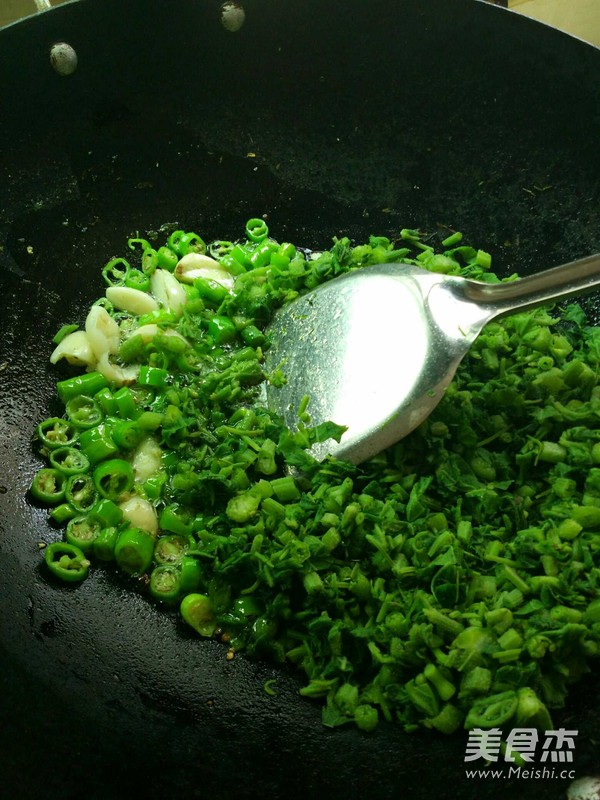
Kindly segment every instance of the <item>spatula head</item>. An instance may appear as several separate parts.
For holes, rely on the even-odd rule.
[[[386,264],[359,269],[324,284],[285,307],[276,314],[268,332],[272,343],[266,361],[267,370],[282,369],[287,381],[281,389],[267,384],[267,401],[270,408],[282,415],[290,428],[296,428],[298,408],[304,396],[309,395],[308,411],[314,425],[329,420],[348,427],[339,444],[332,439],[314,446],[311,451],[319,460],[328,454],[356,463],[364,461],[405,436],[424,420],[441,399],[460,361],[478,332],[461,328],[462,303],[455,289],[461,280],[432,273],[410,265]]]

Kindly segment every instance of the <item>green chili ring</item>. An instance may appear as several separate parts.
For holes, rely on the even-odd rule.
[[[91,475],[85,474],[76,474],[69,477],[66,484],[65,495],[67,501],[80,513],[84,513],[90,510],[97,501],[98,495]]]
[[[177,253],[169,247],[161,246],[156,253],[157,261],[156,267],[172,272],[173,272],[179,260]]]
[[[115,550],[119,535],[119,527],[111,526],[102,529],[98,535],[94,540],[92,546],[93,553],[96,559],[103,561],[112,561],[115,557]]]
[[[181,571],[179,567],[166,565],[161,565],[154,568],[150,576],[150,593],[156,600],[166,603],[174,603],[178,601],[183,589]]]
[[[31,493],[34,498],[48,505],[56,505],[62,501],[65,497],[65,488],[66,480],[65,475],[55,468],[41,468],[34,477],[30,489]]]
[[[97,490],[101,496],[113,500],[117,500],[125,493],[131,490],[134,484],[134,474],[130,463],[122,459],[115,458],[100,463],[95,469],[93,475],[93,481]]]
[[[116,561],[119,567],[130,574],[137,575],[145,573],[151,565],[154,548],[154,538],[151,533],[139,528],[127,528],[120,535],[116,544],[114,553]]]
[[[97,463],[118,453],[118,447],[115,443],[112,437],[112,427],[105,422],[97,427],[83,432],[80,436],[79,442],[83,453],[93,466]]]
[[[119,525],[123,519],[123,512],[121,508],[111,500],[103,498],[97,501],[90,511],[90,515],[101,523],[102,527]]]
[[[138,446],[142,439],[144,434],[135,421],[125,420],[116,424],[112,432],[112,437],[116,445],[121,449],[128,450]]]
[[[80,515],[69,520],[65,533],[65,539],[69,544],[79,548],[85,554],[91,551],[95,540],[102,530],[102,523],[91,515]]]
[[[150,242],[145,239],[137,237],[138,238],[130,238],[127,243],[130,250],[135,251],[136,245],[140,245],[143,252],[151,248]]]
[[[67,402],[65,408],[67,416],[73,425],[78,429],[82,430],[95,427],[103,420],[103,413],[99,406],[92,397],[82,394],[71,398]]]
[[[208,250],[209,254],[214,258],[218,260],[231,253],[234,248],[234,244],[229,241],[218,240],[213,242],[209,245]]]
[[[57,542],[49,545],[45,548],[44,559],[49,570],[57,577],[66,582],[79,582],[85,579],[88,574],[90,563],[83,552],[79,547],[63,542]]]
[[[145,292],[149,291],[150,287],[150,277],[148,272],[137,269],[131,269],[124,280],[124,284],[126,287],[136,289]]]
[[[180,606],[180,612],[183,620],[202,636],[209,637],[213,635],[216,628],[216,622],[211,602],[206,595],[196,593],[192,593],[185,596],[182,600]]]
[[[189,541],[184,535],[176,534],[169,534],[171,535],[161,536],[156,543],[154,554],[154,559],[157,564],[166,565],[175,565],[181,562],[183,557],[189,548]]]
[[[78,514],[77,510],[69,503],[63,502],[53,508],[50,512],[51,519],[59,525],[63,525]]]
[[[246,224],[246,235],[249,240],[256,243],[260,243],[267,238],[269,231],[267,224],[263,219],[257,218],[251,218]]]
[[[86,455],[79,450],[73,447],[65,446],[56,449],[50,452],[49,458],[51,466],[66,476],[70,476],[87,472],[90,466],[90,462]]]
[[[71,422],[59,417],[52,417],[41,422],[36,429],[37,437],[47,449],[56,449],[60,447],[73,445],[76,435],[74,427]]]
[[[160,265],[159,258],[157,251],[151,248],[144,250],[142,255],[141,268],[144,275],[150,277]]]
[[[182,559],[179,565],[181,589],[183,593],[195,592],[200,589],[202,581],[202,567],[200,561],[192,556],[185,555]]]
[[[183,256],[189,253],[193,253],[206,254],[206,244],[200,236],[192,232],[186,233],[181,237],[180,237],[178,245],[180,254]]]
[[[65,405],[71,398],[81,395],[93,396],[99,391],[108,386],[108,382],[104,376],[98,372],[90,372],[85,374],[66,379],[57,383],[56,387],[60,398]],[[61,442],[67,444],[71,442]]]
[[[119,286],[123,285],[131,269],[130,265],[124,258],[114,258],[106,264],[102,271],[102,275],[106,283],[110,286]]]

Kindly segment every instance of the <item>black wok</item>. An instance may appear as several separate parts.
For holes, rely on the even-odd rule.
[[[412,734],[383,724],[369,737],[351,729],[326,730],[320,726],[320,708],[298,696],[295,676],[240,657],[228,664],[222,646],[191,637],[172,614],[161,612],[114,577],[99,570],[77,589],[54,586],[39,569],[38,543],[57,535],[46,523],[46,512],[27,503],[26,490],[39,463],[29,441],[35,423],[55,410],[53,388],[58,372],[48,367],[49,341],[61,323],[80,319],[85,307],[100,294],[99,268],[109,256],[122,254],[128,236],[174,222],[211,238],[236,236],[249,216],[267,213],[273,235],[314,247],[326,246],[334,235],[394,234],[401,227],[449,226],[462,230],[470,241],[494,253],[497,270],[526,273],[600,249],[600,52],[586,44],[478,0],[343,0],[247,0],[245,27],[234,35],[221,28],[217,0],[88,0],[69,4],[1,31],[0,38],[0,486],[0,794],[17,798],[235,797],[428,798],[563,797],[569,780],[468,780],[464,775],[465,733],[449,738]],[[569,710],[556,712],[555,725],[580,729],[573,768],[579,777],[599,770],[597,672],[573,693]],[[76,48],[80,66],[71,77],[59,77],[49,65],[49,47],[62,39]],[[264,694],[263,683],[276,676],[277,696]]]

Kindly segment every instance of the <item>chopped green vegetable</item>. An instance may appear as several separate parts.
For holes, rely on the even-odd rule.
[[[91,559],[146,579],[134,582],[163,604],[180,604],[181,618],[204,638],[217,633],[233,651],[295,665],[307,681],[300,694],[322,701],[325,726],[351,724],[370,732],[382,718],[411,731],[423,726],[449,735],[461,727],[552,726],[550,711],[564,704],[571,683],[584,674],[600,653],[600,328],[590,327],[580,306],[523,313],[486,325],[433,415],[406,439],[358,467],[330,458],[318,464],[308,452],[313,443],[344,435],[342,424],[310,425],[310,397],[300,408],[295,433],[259,402],[261,382],[284,383],[286,365],[266,376],[262,352],[269,346],[267,326],[277,308],[327,280],[370,264],[403,261],[448,274],[497,283],[488,252],[464,245],[458,231],[441,242],[414,229],[402,229],[395,238],[371,236],[368,244],[354,246],[348,238],[335,239],[330,250],[314,254],[273,240],[263,219],[252,218],[241,241],[206,244],[198,234],[178,229],[157,249],[140,237],[129,241],[138,266],[116,257],[102,270],[111,292],[146,292],[149,312],[133,316],[102,303],[119,332],[118,348],[111,350],[115,370],[134,368],[133,376],[120,381],[99,362],[87,374],[57,383],[66,414],[43,421],[36,430],[41,453],[49,462],[34,480],[32,495],[52,507],[51,518],[66,527],[67,542],[48,546],[45,556],[49,569],[67,581],[83,580]],[[188,253],[211,267],[184,288],[177,283],[177,263]],[[123,517],[123,504],[142,503],[150,531]]]

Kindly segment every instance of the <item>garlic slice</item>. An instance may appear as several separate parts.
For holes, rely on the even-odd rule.
[[[174,273],[177,279],[185,283],[192,283],[195,279],[200,277],[218,282],[229,291],[233,288],[234,278],[229,271],[213,258],[199,253],[189,253],[180,260],[175,268]]]
[[[145,344],[149,343],[158,334],[160,330],[157,324],[151,323],[139,327],[131,331],[130,337],[140,336]]]
[[[172,273],[163,269],[156,269],[151,276],[151,290],[153,295],[160,304],[177,314],[181,313],[186,302],[187,296],[182,286]]]
[[[70,364],[78,366],[86,366],[90,367],[94,365],[96,360],[86,333],[82,329],[71,333],[64,337],[60,343],[55,348],[50,357],[50,362],[55,365],[61,358],[65,358]]]
[[[150,342],[159,333],[165,336],[173,336],[180,339],[189,345],[188,340],[181,334],[179,332],[169,328],[167,329],[161,329],[154,322],[140,327],[131,331],[131,336],[140,336],[145,343]]]
[[[108,352],[104,352],[98,360],[97,369],[108,381],[120,385],[134,383],[137,379],[140,367],[139,365],[134,365],[126,367],[121,367],[110,362]]]
[[[161,463],[162,451],[157,441],[153,437],[148,436],[140,443],[133,454],[132,465],[136,482],[143,482],[156,473],[160,467]]]
[[[149,294],[141,290],[124,286],[113,286],[107,288],[105,293],[108,300],[112,303],[115,308],[134,314],[139,315],[146,314],[158,309],[158,302]]]
[[[85,322],[85,330],[93,353],[96,359],[100,359],[103,354],[113,354],[118,351],[120,340],[120,330],[118,324],[102,306],[96,305],[91,307]]]
[[[140,528],[154,535],[158,534],[158,521],[155,509],[147,500],[134,494],[133,496],[118,504],[125,518],[134,527]]]

